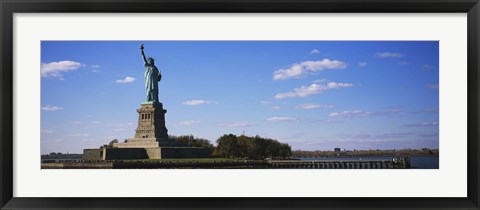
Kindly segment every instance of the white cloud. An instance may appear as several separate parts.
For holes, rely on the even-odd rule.
[[[348,111],[338,112],[333,112],[328,115],[331,117],[345,118],[356,117],[365,117],[369,116],[373,114],[372,112],[367,112],[360,110],[356,110],[352,111]]]
[[[191,120],[187,120],[189,121],[184,121],[176,123],[179,125],[185,126],[189,126],[197,124],[201,123],[199,122],[201,121]]]
[[[280,110],[281,108],[278,106],[273,106],[272,109],[276,110]]]
[[[393,108],[395,109],[391,109],[386,113],[400,113],[404,111],[403,109],[397,108]]]
[[[432,122],[426,122],[411,124],[405,124],[405,126],[438,126],[439,124],[439,122],[438,121],[434,121]]]
[[[116,80],[116,83],[131,83],[135,81],[136,79],[133,77],[127,76],[125,79],[121,80]]]
[[[360,67],[364,67],[368,65],[368,63],[366,62],[359,62],[358,65]]]
[[[314,49],[310,51],[310,54],[317,54],[321,52],[317,49]]]
[[[341,88],[352,87],[353,85],[354,84],[344,83],[328,82],[330,83],[324,84],[315,83],[308,86],[302,86],[298,88],[294,88],[294,90],[286,93],[279,93],[274,96],[276,99],[280,99],[296,97],[305,97],[309,95],[322,93],[323,91],[331,89],[336,89]]]
[[[375,55],[375,57],[384,58],[400,58],[404,56],[404,55],[400,53],[386,52],[377,52]]]
[[[47,111],[55,111],[62,110],[63,108],[63,107],[48,105],[43,107],[42,106],[42,110]]]
[[[286,69],[275,70],[273,78],[275,80],[283,80],[296,77],[299,77],[304,74],[304,70],[302,65],[298,64],[293,64],[290,68]]]
[[[335,106],[331,105],[324,105],[311,103],[307,103],[305,104],[301,104],[296,106],[296,109],[311,109],[328,108],[332,108]]]
[[[264,101],[260,101],[260,104],[264,105],[268,105],[272,103],[269,101],[262,100]]]
[[[328,81],[325,79],[318,79],[316,80],[315,80],[311,83],[322,83]]]
[[[126,123],[112,123],[106,124],[103,126],[110,127],[116,132],[129,130],[129,131],[133,130],[134,126],[134,123],[130,122]]]
[[[347,87],[351,87],[353,86],[352,84],[344,83],[329,82],[327,85],[328,89],[334,89]]]
[[[212,104],[218,104],[218,102],[217,101],[201,100],[188,100],[190,101],[186,101],[181,104],[186,105],[193,106],[197,105]]]
[[[89,134],[82,133],[78,134],[72,134],[69,136],[78,137],[80,136],[81,137],[87,137],[91,135]]]
[[[336,124],[344,122],[345,121],[339,120],[335,120],[328,119],[324,120],[315,120],[313,121],[317,123],[328,124]]]
[[[95,124],[100,124],[102,122],[100,121],[93,121],[90,123]]]
[[[347,67],[347,64],[341,61],[335,60],[324,59],[317,61],[306,61],[299,63],[292,64],[289,68],[285,69],[281,69],[274,71],[273,76],[273,80],[284,80],[292,78],[298,78],[308,73],[312,73],[317,72],[328,69],[343,69]]]
[[[77,70],[78,68],[82,67],[82,64],[74,61],[66,60],[67,61],[62,61],[46,63],[42,63],[41,66],[41,76],[44,77],[55,77],[62,78],[62,73],[66,73],[65,72]]]
[[[271,117],[267,119],[266,120],[266,121],[273,122],[288,122],[297,121],[297,119],[288,117]]]
[[[41,133],[49,134],[54,132],[52,131],[54,130],[51,130],[41,129]]]
[[[425,122],[427,123],[423,122],[425,123],[420,123],[420,125],[425,126],[436,126],[440,124],[436,121],[432,122]]]
[[[353,134],[341,133],[337,135],[342,141],[345,140],[355,140],[359,142],[363,142],[367,143],[368,142],[372,143],[374,142],[383,141],[387,139],[392,139],[411,138],[412,135],[416,135],[419,133],[411,132],[397,132],[395,133],[391,133],[371,134],[364,133],[358,134]]]
[[[434,68],[434,66],[426,64],[424,65],[422,65],[422,70],[427,71],[435,69]]]
[[[286,93],[279,93],[274,96],[277,99],[281,99],[288,98],[297,97],[297,94],[294,92],[288,92]]]
[[[347,64],[341,61],[335,60],[324,59],[320,61],[306,61],[301,63],[306,69],[311,71],[314,72],[320,71],[326,69],[343,69],[347,67]]]
[[[97,70],[100,68],[100,65],[91,65],[91,68],[93,68],[91,71],[94,73],[98,73],[101,71]]]
[[[427,109],[423,109],[419,111],[415,111],[418,113],[425,113],[438,114],[439,112],[440,111],[436,108],[425,108]]]
[[[229,122],[227,123],[223,123],[219,124],[220,126],[233,127],[246,127],[254,125],[254,123],[248,122]]]
[[[430,89],[438,89],[439,87],[439,85],[437,84],[433,84],[429,83],[425,85],[427,86],[426,87]]]

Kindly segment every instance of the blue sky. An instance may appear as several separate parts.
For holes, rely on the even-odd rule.
[[[40,67],[41,87],[41,153],[59,152],[81,153],[84,148],[97,148],[115,138],[120,140],[133,137],[137,118],[136,110],[145,99],[143,75],[144,69],[139,47],[143,42],[146,55],[156,59],[156,65],[162,73],[162,80],[159,84],[159,98],[167,110],[166,123],[170,135],[192,135],[208,139],[214,144],[219,136],[230,133],[262,136],[276,139],[291,145],[292,149],[313,150],[333,150],[336,146],[345,149],[372,149],[439,148],[439,73],[438,42],[434,41],[102,41],[42,41],[41,46],[41,63]]]

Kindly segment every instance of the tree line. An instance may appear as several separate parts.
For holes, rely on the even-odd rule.
[[[237,136],[233,134],[227,134],[229,135],[224,135],[217,139],[217,147],[215,148],[214,155],[217,156],[232,158],[238,158],[261,159],[269,158],[276,159],[287,158],[291,156],[291,149],[290,145],[282,143],[276,140],[268,138],[264,138],[257,135],[253,137],[249,137],[244,135]]]
[[[169,138],[180,144],[184,146],[193,147],[198,147],[209,148],[213,151],[214,146],[210,142],[209,140],[201,138],[194,137],[193,135],[182,135],[178,136],[170,135]]]
[[[290,145],[282,143],[274,139],[260,137],[259,135],[251,137],[243,135],[237,136],[233,134],[225,134],[217,139],[217,145],[216,147],[206,139],[195,137],[192,135],[170,136],[171,139],[184,146],[209,148],[212,152],[212,156],[217,157],[238,158],[261,159],[270,158],[275,159],[284,158],[288,158],[292,155],[292,151]]]
[[[63,154],[59,152],[60,153],[58,153],[53,152],[49,154],[45,154],[41,155],[41,159],[80,159],[82,158],[82,154]]]

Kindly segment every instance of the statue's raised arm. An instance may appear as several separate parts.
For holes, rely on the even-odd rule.
[[[142,56],[144,63],[145,64],[147,64],[148,63],[146,57],[144,53],[144,46],[142,43],[140,47]]]

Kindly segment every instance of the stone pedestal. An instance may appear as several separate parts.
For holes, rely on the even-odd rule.
[[[114,143],[113,146],[115,148],[152,148],[162,146],[175,146],[175,142],[168,137],[168,130],[165,125],[165,115],[167,110],[163,109],[162,103],[156,102],[147,102],[141,104],[141,108],[137,109],[138,117],[138,124],[135,130],[134,138],[127,139],[127,141],[123,143]]]
[[[140,108],[137,110],[138,114],[138,124],[134,138],[134,139],[139,140],[155,140],[157,141],[161,139],[168,139],[168,131],[165,125],[165,115],[167,110],[163,109],[162,103],[142,103]]]

